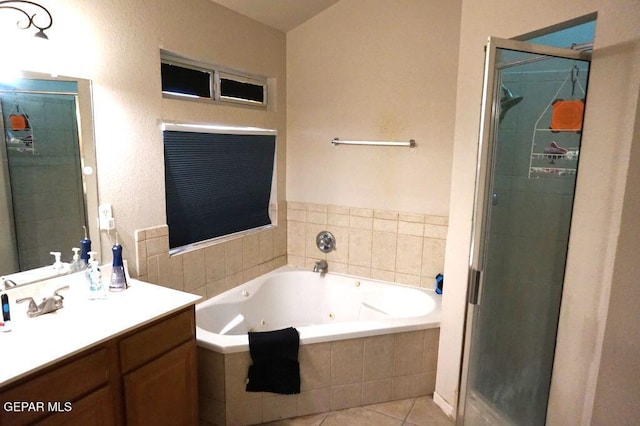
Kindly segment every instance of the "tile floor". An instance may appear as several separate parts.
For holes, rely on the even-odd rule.
[[[413,398],[325,413],[318,414],[266,423],[264,425],[275,426],[383,426],[450,426],[454,424],[453,420],[446,416],[442,411],[433,401],[432,396]]]

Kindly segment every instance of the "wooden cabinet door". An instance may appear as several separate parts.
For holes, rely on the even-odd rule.
[[[144,366],[124,376],[125,405],[127,426],[166,425],[198,425],[197,400],[197,365],[195,340],[191,340]]]
[[[48,417],[36,425],[58,426],[109,426],[116,425],[116,416],[112,393],[109,387],[104,387],[73,403],[69,406],[61,406],[62,409],[68,409],[68,412],[60,412]]]

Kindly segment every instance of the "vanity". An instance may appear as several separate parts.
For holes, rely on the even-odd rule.
[[[197,370],[194,304],[200,297],[132,279],[127,290],[117,293],[108,292],[105,300],[89,300],[85,274],[79,272],[8,290],[11,312],[11,331],[0,333],[0,348],[3,356],[0,372],[0,424],[4,426],[30,424],[65,425],[128,425],[197,424]],[[27,315],[27,304],[17,304],[16,300],[30,296],[37,302],[66,286],[70,288],[57,292],[64,297],[62,309],[30,319]],[[109,271],[104,268],[103,277],[109,277]]]

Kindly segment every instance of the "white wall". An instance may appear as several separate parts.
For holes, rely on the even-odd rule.
[[[343,0],[287,34],[288,115],[287,184],[288,201],[306,202],[446,216],[448,207],[452,151],[458,37],[460,21],[460,1],[384,0]],[[334,146],[329,142],[335,137],[343,139],[417,141],[417,147],[413,149],[392,147]]]
[[[453,407],[457,398],[474,187],[474,171],[476,163],[479,115],[483,66],[483,46],[490,35],[509,38],[598,11],[594,54],[590,78],[589,93],[576,194],[548,415],[549,425],[590,424],[595,396],[609,293],[612,284],[621,219],[640,82],[637,78],[640,69],[640,26],[640,9],[638,1],[581,1],[523,0],[516,3],[504,0],[463,1],[459,60],[458,73],[454,158],[452,172],[449,233],[445,261],[446,291],[443,298],[443,313],[436,394]],[[625,256],[619,259],[622,265],[628,265],[632,260]]]
[[[127,259],[133,260],[135,253],[134,230],[165,224],[163,145],[160,124],[164,119],[191,122],[209,122],[274,128],[278,130],[278,200],[284,200],[286,120],[285,108],[286,88],[285,35],[207,0],[194,0],[178,2],[171,0],[113,0],[100,2],[79,0],[42,0],[54,17],[54,25],[48,32],[49,40],[45,42],[34,38],[31,31],[21,31],[15,28],[15,16],[8,21],[12,24],[0,26],[3,39],[15,40],[13,49],[21,54],[4,56],[1,64],[32,71],[49,72],[90,79],[93,83],[94,117],[98,167],[99,202],[112,204],[118,233]],[[277,79],[276,107],[269,111],[223,106],[217,106],[162,99],[160,80],[160,48],[204,62]],[[106,254],[110,245],[104,233],[101,252]],[[102,261],[111,260],[108,253]]]

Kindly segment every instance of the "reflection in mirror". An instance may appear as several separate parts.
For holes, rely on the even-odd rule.
[[[97,217],[97,193],[90,86],[87,80],[30,73],[23,73],[23,77],[10,82],[0,82],[0,128],[2,145],[0,149],[0,275],[4,276],[53,264],[54,258],[49,252],[61,252],[63,262],[71,261],[72,247],[79,247],[79,242],[84,236],[83,226],[87,226],[90,236],[94,241],[95,247],[99,247],[99,232],[94,220],[87,219]],[[57,271],[42,268],[43,274],[29,274],[13,280],[21,284],[55,275]]]

